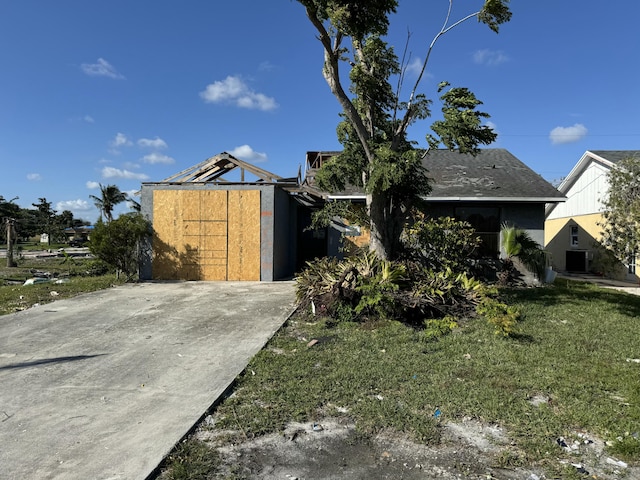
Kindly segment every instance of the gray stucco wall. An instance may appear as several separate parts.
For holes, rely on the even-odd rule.
[[[511,223],[518,227],[527,231],[533,240],[537,242],[540,246],[544,246],[544,223],[545,219],[544,208],[544,204],[530,203],[522,203],[520,204],[505,204],[502,208],[502,214],[504,221]]]
[[[476,207],[498,207],[500,212],[500,225],[507,223],[527,231],[533,240],[534,240],[542,246],[544,245],[544,222],[545,220],[543,203],[510,203],[506,201],[501,203],[487,204],[489,203],[459,202],[440,202],[429,204],[427,214],[433,217],[450,216],[455,217],[455,208]]]
[[[297,251],[297,224],[296,205],[294,201],[288,193],[280,189],[275,189],[273,240],[272,250],[273,252],[273,280],[279,280],[289,278],[294,274]]]
[[[141,254],[139,268],[139,275],[141,280],[152,280],[152,237],[148,236],[141,244]],[[141,213],[153,226],[153,189],[149,188],[145,188],[145,185],[142,185],[141,194]]]

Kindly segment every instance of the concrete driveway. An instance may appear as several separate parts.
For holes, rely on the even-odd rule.
[[[220,397],[250,360],[282,325],[293,309],[294,282],[176,282],[127,285],[37,307],[21,312],[0,317],[0,479],[129,480],[147,478],[176,444]]]

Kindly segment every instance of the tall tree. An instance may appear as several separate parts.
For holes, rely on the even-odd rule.
[[[120,189],[115,185],[108,185],[104,186],[100,183],[101,196],[99,197],[92,195],[89,196],[94,202],[95,206],[99,209],[102,218],[108,223],[113,220],[113,210],[115,206],[125,201],[127,201],[128,197],[126,193],[120,191]]]
[[[45,197],[38,198],[38,203],[33,203],[32,206],[36,207],[37,211],[35,216],[40,227],[40,233],[47,233],[47,242],[50,246],[52,238],[55,221],[56,212],[52,207],[52,203],[48,201]]]
[[[603,213],[604,221],[602,222],[603,232],[601,243],[615,255],[620,261],[627,263],[634,256],[640,254],[640,158],[635,157],[621,160],[608,172],[607,177],[609,185],[608,193],[603,203],[605,209]]]
[[[307,16],[317,31],[324,51],[323,75],[342,108],[343,120],[338,127],[338,138],[344,147],[342,152],[325,164],[316,177],[319,187],[331,191],[341,191],[347,182],[364,188],[367,195],[367,210],[370,221],[371,239],[370,248],[383,258],[394,258],[399,251],[401,234],[412,207],[420,198],[430,192],[430,185],[422,161],[425,152],[415,148],[416,143],[407,138],[407,129],[417,121],[430,117],[432,101],[418,90],[425,73],[431,53],[438,39],[459,25],[474,18],[498,33],[499,25],[510,20],[509,0],[483,0],[480,9],[456,21],[451,21],[453,0],[449,0],[449,8],[443,25],[428,47],[421,71],[406,100],[399,98],[408,63],[407,54],[400,62],[393,48],[382,39],[388,32],[390,14],[396,12],[399,2],[395,0],[297,0],[304,6]],[[466,88],[450,86],[447,82],[440,82],[438,90],[442,104],[443,119],[433,123],[427,139],[431,149],[441,144],[464,153],[477,153],[479,145],[492,143],[497,136],[490,128],[480,124],[489,115],[476,109],[482,103]],[[341,65],[350,68],[348,94],[342,84]]]

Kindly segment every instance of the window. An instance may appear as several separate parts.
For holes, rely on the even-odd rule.
[[[636,264],[637,256],[634,252],[634,254],[630,255],[628,261],[628,273],[634,275],[636,274]]]
[[[577,247],[579,244],[578,230],[578,226],[571,226],[570,229],[570,245],[573,247]]]
[[[477,236],[481,238],[482,242],[479,254],[483,256],[497,257],[499,253],[500,211],[498,207],[457,207],[455,210],[455,217],[459,220],[463,220],[469,222],[476,231]]]

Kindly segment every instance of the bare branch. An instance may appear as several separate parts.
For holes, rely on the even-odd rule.
[[[397,120],[397,115],[402,86],[404,82],[405,74],[409,64],[411,57],[411,53],[407,54],[411,35],[411,33],[408,29],[407,33],[407,37],[404,48],[401,62],[400,64],[401,66],[396,89],[394,110],[393,115],[393,121]]]
[[[399,137],[404,132],[405,132],[411,122],[413,113],[411,107],[413,104],[417,90],[428,65],[431,53],[438,39],[454,28],[472,18],[477,17],[480,13],[480,11],[470,14],[450,25],[448,25],[450,18],[453,2],[453,0],[449,0],[449,6],[442,28],[434,37],[429,46],[420,72],[412,90],[407,105],[407,109],[401,122],[396,131],[395,137]]]
[[[331,91],[338,100],[345,114],[354,127],[369,162],[373,162],[374,157],[369,146],[369,141],[370,137],[368,131],[363,122],[355,107],[341,85],[339,73],[339,66],[342,35],[340,32],[336,33],[333,47],[331,44],[331,37],[318,17],[314,9],[305,6],[306,13],[311,22],[316,28],[320,34],[319,38],[324,48],[324,55],[325,59],[323,71],[323,75]]]

